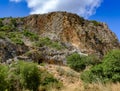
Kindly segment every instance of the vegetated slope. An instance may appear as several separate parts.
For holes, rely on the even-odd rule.
[[[80,78],[80,74],[83,72],[77,72],[70,68],[65,66],[54,65],[48,64],[43,65],[45,66],[39,66],[39,68],[46,70],[52,74],[53,74],[55,78],[59,80],[59,81],[63,83],[63,88],[62,86],[61,90],[58,90],[53,88],[51,91],[119,91],[120,87],[120,83],[109,83],[105,84],[100,82],[96,83],[92,83],[90,84],[83,82]]]
[[[61,64],[65,64],[66,60],[66,56],[67,56],[75,52],[85,55],[88,54],[94,54],[101,58],[110,50],[113,49],[120,49],[120,44],[116,36],[108,27],[105,23],[101,23],[99,22],[86,20],[79,16],[75,14],[64,12],[51,12],[53,13],[49,13],[40,15],[31,15],[26,17],[20,18],[4,18],[0,19],[0,47],[0,53],[1,61],[3,62],[12,58],[17,59],[21,59],[28,60],[26,59],[35,60],[38,62],[46,61],[50,63]],[[12,45],[19,46],[21,48],[14,49],[14,51],[12,51],[11,46],[7,46],[6,40],[7,41],[12,43]],[[3,42],[5,44],[6,48],[2,47]],[[20,53],[13,52],[18,49]],[[23,56],[21,58],[20,54],[21,55]],[[16,47],[12,46],[14,48]]]

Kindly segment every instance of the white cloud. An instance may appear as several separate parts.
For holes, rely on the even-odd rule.
[[[31,10],[30,14],[39,14],[55,11],[66,11],[79,14],[80,15],[86,18],[87,18],[95,13],[96,10],[100,5],[102,1],[103,0],[23,0],[26,1],[28,5],[28,6]],[[21,0],[9,0],[11,1],[18,2],[23,1]]]

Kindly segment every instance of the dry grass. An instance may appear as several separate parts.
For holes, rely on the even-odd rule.
[[[64,66],[50,65],[46,64],[45,66],[42,66],[43,69],[48,71],[49,72],[54,75],[54,77],[58,79],[58,80],[62,82],[64,87],[60,90],[59,91],[120,91],[120,83],[116,83],[115,85],[115,83],[103,84],[99,82],[98,84],[93,84],[95,83],[91,84],[86,84],[80,80],[80,73],[77,72],[73,70],[68,67]],[[51,90],[48,91],[58,91],[58,90],[54,88],[51,89]]]
[[[120,91],[120,83],[115,83],[117,84],[113,83],[105,84],[97,83],[99,84],[91,84],[84,86],[84,90],[82,91]]]

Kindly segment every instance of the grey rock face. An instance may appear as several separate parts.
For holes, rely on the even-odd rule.
[[[24,45],[17,45],[13,44],[9,41],[4,39],[0,39],[0,53],[1,61],[4,62],[9,59],[14,58],[16,56],[24,54],[27,50],[28,52],[28,47]]]

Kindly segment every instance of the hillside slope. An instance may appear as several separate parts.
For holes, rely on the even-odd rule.
[[[6,60],[13,59],[23,59],[27,60],[28,59],[35,60],[40,63],[44,60],[50,63],[61,64],[65,64],[66,60],[66,56],[67,56],[75,52],[85,55],[92,54],[94,54],[101,58],[110,50],[113,49],[120,49],[120,44],[116,36],[108,27],[105,23],[101,23],[99,22],[86,20],[79,16],[75,14],[64,12],[54,12],[50,13],[41,15],[31,15],[26,17],[20,18],[14,18],[8,17],[10,18],[4,18],[0,19],[0,58],[2,62],[6,62]],[[13,48],[15,49],[10,49]]]

